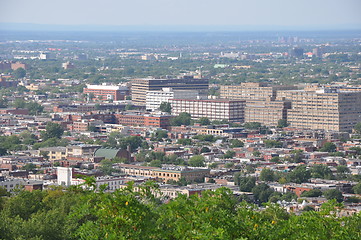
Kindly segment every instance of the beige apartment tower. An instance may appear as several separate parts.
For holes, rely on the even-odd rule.
[[[361,92],[340,91],[336,89],[324,89],[317,91],[292,91],[291,95],[292,107],[288,112],[287,120],[290,126],[299,128],[310,129],[322,129],[331,131],[346,132],[351,132],[356,123],[361,122]]]
[[[287,110],[291,108],[291,101],[275,100],[267,99],[265,100],[247,100],[245,110],[245,122],[258,122],[263,125],[270,126],[277,126],[280,119],[287,119]]]

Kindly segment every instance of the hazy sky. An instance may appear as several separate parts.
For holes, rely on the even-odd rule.
[[[285,26],[347,26],[357,26],[361,29],[361,0],[126,0],[9,0],[0,0],[0,23],[27,23],[73,25],[168,25],[240,25]]]

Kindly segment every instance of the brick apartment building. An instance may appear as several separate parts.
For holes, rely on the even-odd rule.
[[[170,119],[173,117],[169,115],[159,115],[145,114],[145,115],[139,112],[131,112],[129,113],[124,113],[114,114],[116,124],[126,125],[131,126],[146,126],[162,128],[167,129],[170,127]]]

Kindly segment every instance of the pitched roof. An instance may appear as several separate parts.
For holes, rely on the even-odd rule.
[[[119,152],[120,151],[121,151],[120,149],[104,148],[100,148],[96,150],[94,154],[95,157],[105,157],[107,159],[111,159],[115,157],[116,157]]]

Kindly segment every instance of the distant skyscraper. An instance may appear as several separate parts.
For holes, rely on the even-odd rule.
[[[290,57],[301,58],[303,57],[304,49],[302,48],[297,47],[293,47],[289,52],[289,55]]]

